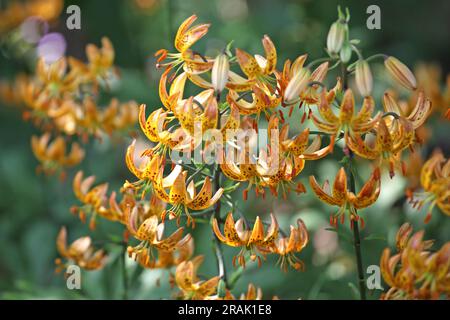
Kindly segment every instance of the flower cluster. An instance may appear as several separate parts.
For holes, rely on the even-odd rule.
[[[80,163],[84,157],[84,151],[78,142],[70,142],[80,136],[81,142],[86,143],[90,137],[101,138],[105,135],[118,134],[132,129],[137,120],[138,113],[136,103],[132,101],[121,104],[117,99],[113,98],[107,106],[101,106],[97,104],[100,88],[107,89],[114,82],[118,75],[117,71],[113,64],[115,52],[108,38],[103,38],[101,48],[90,43],[86,48],[87,63],[71,57],[63,57],[53,63],[48,63],[42,58],[38,60],[34,75],[30,76],[20,75],[13,84],[2,83],[0,92],[5,100],[16,104],[23,108],[23,118],[33,122],[43,133],[42,137],[32,136],[32,151],[41,164],[40,169],[49,174],[60,171],[65,168],[72,167]],[[66,145],[72,143],[72,150],[69,155],[65,155]]]
[[[215,56],[204,55],[192,48],[208,33],[209,24],[195,24],[196,15],[189,17],[179,27],[174,41],[175,53],[163,48],[157,52],[157,67],[162,70],[159,86],[160,106],[149,111],[146,105],[118,106],[116,101],[100,112],[93,99],[99,86],[107,82],[114,71],[112,64],[114,53],[108,41],[104,39],[102,48],[88,47],[88,64],[72,59],[64,59],[51,66],[38,63],[38,80],[25,82],[30,118],[52,124],[53,129],[66,135],[96,135],[123,130],[137,118],[142,132],[127,148],[125,162],[133,178],[125,182],[119,192],[109,192],[107,183],[94,185],[94,176],[84,178],[82,171],[75,176],[73,188],[81,204],[71,209],[84,222],[89,214],[90,226],[94,230],[97,216],[124,224],[124,242],[128,255],[144,268],[175,268],[175,283],[180,290],[179,297],[185,299],[233,299],[226,273],[221,243],[241,249],[232,260],[234,266],[255,262],[260,266],[269,254],[278,256],[281,269],[304,270],[304,264],[296,255],[304,250],[310,239],[306,226],[300,218],[285,233],[275,214],[270,214],[270,223],[264,222],[263,214],[252,220],[238,208],[233,193],[242,185],[244,201],[253,190],[256,198],[269,196],[286,198],[293,193],[306,193],[307,189],[300,180],[302,171],[313,162],[328,157],[340,146],[344,156],[332,187],[327,181],[320,187],[315,174],[308,178],[312,191],[320,201],[339,210],[329,218],[333,227],[345,222],[346,214],[355,235],[355,249],[359,250],[359,223],[364,227],[364,220],[359,211],[373,205],[380,195],[386,165],[391,179],[400,170],[405,176],[411,171],[404,163],[404,154],[424,141],[418,133],[432,112],[432,99],[420,87],[413,73],[395,57],[380,55],[364,58],[353,40],[349,39],[348,16],[339,11],[339,19],[331,27],[327,41],[327,57],[307,62],[307,54],[283,62],[281,71],[277,67],[279,58],[275,45],[267,34],[261,38],[263,55],[249,53],[242,49],[220,48]],[[448,289],[448,245],[435,254],[428,253],[429,243],[422,241],[422,232],[409,238],[409,227],[403,227],[398,238],[401,248],[399,255],[390,258],[388,249],[382,257],[383,276],[392,288],[385,297],[435,297]],[[449,166],[442,154],[437,153],[423,166],[420,180],[426,194],[420,205],[431,202],[430,213],[435,204],[448,215],[449,208]],[[33,149],[46,170],[79,162],[83,154],[77,143],[67,155],[65,139],[58,138],[50,144],[47,132],[41,139],[33,138]],[[213,229],[212,238],[219,266],[218,275],[205,279],[196,275],[204,256],[196,255],[193,236],[187,230],[201,223]],[[370,65],[377,58],[383,58],[385,70],[396,83],[413,94],[414,105],[405,105],[394,90],[387,90],[381,98],[380,107],[372,95],[373,83]],[[370,177],[358,177],[355,161],[370,163],[372,168]],[[244,298],[258,298],[262,295],[251,285]],[[138,154],[138,140],[152,144]],[[341,65],[344,74],[334,76],[332,70]],[[354,75],[355,88],[349,86],[348,77]],[[419,284],[423,287],[416,292],[413,287]],[[358,186],[355,177],[365,182]],[[351,63],[353,52],[358,59]],[[396,267],[401,260],[400,272]]]
[[[389,247],[384,250],[380,261],[381,271],[384,279],[391,288],[382,297],[382,299],[390,300],[413,299],[438,299],[442,297],[448,299],[450,294],[450,241],[443,245],[439,250],[433,252],[429,249],[433,246],[433,241],[423,240],[424,235],[424,231],[419,231],[412,235],[413,230],[411,225],[405,223],[399,229],[396,236],[397,254],[392,256]]]

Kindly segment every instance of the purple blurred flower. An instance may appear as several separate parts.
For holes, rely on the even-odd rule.
[[[64,56],[66,48],[66,41],[62,34],[58,33],[49,33],[40,39],[37,49],[38,56],[44,59],[45,62],[50,64],[58,60]]]
[[[47,22],[38,17],[33,16],[26,19],[21,25],[20,29],[22,37],[25,41],[31,44],[35,44],[39,42],[39,41],[48,31],[49,26]]]

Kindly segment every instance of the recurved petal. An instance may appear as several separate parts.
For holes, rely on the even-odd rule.
[[[266,235],[264,239],[264,244],[267,245],[272,245],[275,240],[278,236],[278,223],[274,215],[270,213],[271,223],[268,229]]]
[[[375,147],[374,148],[370,148],[366,143],[361,137],[362,136],[356,135],[358,136],[347,136],[346,142],[348,147],[356,154],[361,157],[363,158],[370,159],[376,159],[380,154],[381,153],[379,145],[375,145]]]
[[[181,240],[183,236],[183,232],[184,228],[179,228],[168,237],[164,239],[160,239],[162,238],[162,234],[163,232],[159,230],[163,230],[164,224],[163,225],[162,223],[158,225],[158,234],[158,238],[153,240],[152,244],[157,248],[168,252],[174,251],[178,246],[178,244]]]
[[[137,239],[142,240],[146,240],[152,242],[156,240],[157,231],[158,223],[158,217],[156,216],[151,216],[142,223],[137,230],[136,234],[135,235]]]
[[[314,176],[310,176],[309,179],[310,184],[313,191],[319,199],[331,205],[339,205],[341,204],[337,201],[329,194],[324,191],[317,182]]]
[[[176,269],[175,276],[175,280],[177,284],[178,287],[184,291],[189,291],[193,288],[192,287],[194,280],[195,273],[194,275],[194,266],[192,262],[193,261],[184,261],[179,264]]]
[[[259,216],[257,216],[250,237],[247,243],[247,247],[253,244],[263,244],[264,240],[264,227],[262,222]]]
[[[209,177],[206,177],[204,181],[203,185],[199,193],[194,196],[192,202],[188,204],[189,207],[195,210],[201,210],[196,208],[203,208],[204,205],[208,203],[208,202],[211,198],[212,194],[212,186],[211,181]]]
[[[214,277],[201,283],[198,288],[196,293],[197,297],[198,298],[202,299],[209,296],[213,295],[216,292],[219,280],[220,280],[220,276],[216,276]]]
[[[239,128],[240,122],[240,116],[238,108],[233,104],[231,104],[230,107],[230,112],[225,122],[221,127],[221,131],[223,135],[224,134],[228,133],[225,131],[230,130],[234,130],[238,128]]]
[[[426,120],[427,119],[430,112],[432,103],[431,103],[430,99],[427,98],[425,99],[423,92],[420,92],[415,107],[407,118],[408,120],[412,122],[414,129],[416,129],[422,125]]]
[[[440,162],[444,161],[444,157],[441,151],[438,151],[434,153],[430,159],[426,161],[421,170],[420,179],[422,187],[427,191],[430,190],[432,178],[436,167]]]
[[[322,118],[327,122],[331,124],[333,124],[338,123],[339,119],[333,112],[326,96],[326,90],[322,90],[320,102],[318,106],[318,110]]]
[[[134,159],[135,146],[136,140],[134,139],[130,146],[127,148],[126,155],[125,160],[126,158],[126,163],[127,167],[138,179],[142,179],[142,171],[138,168],[135,166]]]
[[[239,64],[241,68],[245,75],[249,78],[255,78],[257,74],[261,72],[260,68],[255,58],[251,55],[245,51],[238,48],[236,48],[236,57]]]
[[[364,123],[370,120],[372,114],[375,107],[375,103],[373,98],[370,96],[368,96],[364,98],[362,107],[361,108],[356,116],[354,117],[353,122],[354,124]]]
[[[369,206],[375,202],[378,198],[380,191],[380,169],[377,167],[373,172],[370,178],[364,185],[356,197],[355,208],[359,209]]]
[[[400,257],[401,256],[397,255],[391,258],[390,255],[390,250],[391,249],[387,248],[383,251],[380,261],[380,267],[382,275],[386,283],[391,287],[396,287],[395,279],[394,274],[394,269],[398,262]]]
[[[341,124],[346,123],[351,123],[352,117],[353,119],[354,107],[354,103],[355,105],[353,93],[351,89],[347,89],[345,93],[342,101],[341,106],[339,117]]]
[[[338,172],[335,178],[332,191],[332,195],[334,200],[339,203],[343,203],[346,201],[347,193],[347,176],[343,167]]]
[[[65,227],[61,227],[61,228],[58,234],[56,242],[56,246],[58,251],[61,256],[66,257],[67,255],[67,231]]]
[[[197,20],[197,15],[192,15],[183,22],[180,26],[177,32],[174,43],[175,48],[180,52],[187,50],[191,46],[208,32],[209,24],[203,24],[191,27],[193,23]]]
[[[227,216],[224,227],[224,235],[225,241],[224,241],[227,245],[235,247],[239,246],[246,245],[246,243],[243,243],[243,239],[240,238],[237,232],[235,225],[235,221],[234,221],[232,213],[230,212]],[[218,225],[217,228],[218,230]]]
[[[262,43],[265,51],[266,59],[266,64],[265,66],[264,73],[268,75],[274,72],[275,68],[276,68],[277,58],[277,54],[276,49],[273,43],[270,38],[266,35],[263,36]]]
[[[325,121],[323,121],[317,117],[313,114],[311,115],[312,119],[316,127],[321,131],[325,133],[327,133],[335,135],[338,133],[340,125],[339,126],[339,122],[332,123]]]
[[[185,176],[183,172],[182,172],[178,174],[178,175],[175,179],[172,186],[171,185],[169,196],[169,201],[171,204],[175,204],[184,203],[186,200],[186,193]]]
[[[398,251],[401,252],[406,246],[411,234],[413,230],[412,226],[408,223],[404,223],[399,229],[396,235],[396,246]]]

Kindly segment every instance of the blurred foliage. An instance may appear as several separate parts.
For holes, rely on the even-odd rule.
[[[399,57],[410,66],[422,61],[438,63],[446,75],[450,68],[450,48],[448,40],[450,1],[427,1],[344,1],[206,0],[184,1],[180,0],[92,1],[66,1],[65,6],[73,3],[80,6],[82,13],[82,29],[72,31],[65,28],[65,11],[51,29],[63,33],[68,43],[68,54],[83,59],[85,43],[98,43],[103,35],[110,38],[116,50],[116,63],[120,68],[122,82],[110,93],[122,100],[133,99],[154,108],[159,107],[157,89],[160,72],[155,69],[153,53],[161,47],[171,48],[173,36],[180,22],[193,13],[213,24],[205,44],[207,52],[217,52],[233,39],[235,46],[254,52],[261,51],[260,40],[263,34],[269,34],[277,47],[281,59],[294,58],[306,52],[313,58],[322,56],[329,25],[336,19],[336,8],[338,4],[350,7],[352,37],[363,40],[361,44],[367,54],[381,52]],[[102,271],[83,272],[82,291],[68,291],[63,275],[54,275],[55,239],[60,226],[67,225],[70,239],[90,233],[87,226],[70,214],[69,209],[76,202],[71,185],[74,172],[69,172],[68,178],[61,183],[56,177],[37,176],[34,170],[37,164],[30,150],[29,141],[35,129],[20,118],[20,113],[8,106],[0,105],[0,151],[0,298],[87,298],[102,299],[121,298],[123,290],[120,274],[120,248],[106,245],[110,254],[108,266]],[[349,283],[357,283],[351,234],[347,226],[340,228],[338,237],[333,231],[327,231],[329,214],[335,210],[322,204],[310,194],[300,196],[292,195],[286,201],[269,197],[265,200],[249,197],[248,201],[239,203],[240,209],[250,216],[276,211],[281,225],[285,227],[301,216],[310,230],[311,242],[300,257],[306,264],[306,272],[289,271],[285,275],[270,258],[260,269],[250,264],[242,274],[234,291],[241,293],[250,281],[261,287],[267,299],[275,295],[285,299],[341,299],[354,298]],[[362,247],[365,266],[378,264],[382,248],[392,244],[398,226],[405,221],[412,222],[416,230],[425,228],[427,237],[436,239],[439,246],[448,239],[449,219],[439,212],[434,212],[432,221],[426,227],[423,222],[424,213],[412,210],[404,201],[403,191],[406,182],[397,175],[393,180],[386,179],[382,184],[382,193],[376,205],[364,211],[367,226],[362,232]],[[95,174],[98,181],[106,181],[116,189],[131,176],[125,166],[123,158],[128,141],[116,142],[91,143],[82,168],[87,174]],[[151,271],[139,269],[133,261],[126,261],[131,284],[129,298],[165,298],[169,290],[168,270]],[[216,264],[210,241],[210,227],[200,225],[193,233],[196,240],[196,252],[207,255],[201,273],[207,275],[216,274]],[[300,180],[307,186],[307,176],[314,172],[319,180],[333,179],[343,153],[337,147],[333,159],[328,158],[307,166]],[[10,59],[5,51],[0,57],[0,76],[4,78],[31,69],[25,59]],[[381,8],[382,30],[367,30],[365,24],[368,4],[378,4]],[[121,235],[122,227],[99,218],[97,230],[91,234],[94,240],[103,240],[110,234]],[[429,154],[435,145],[439,145],[449,154],[448,130],[438,126],[425,153]],[[226,247],[227,268],[231,274],[237,270],[230,263],[235,250]],[[360,177],[367,177],[369,168],[359,167]],[[379,298],[380,291],[370,293],[370,298]]]

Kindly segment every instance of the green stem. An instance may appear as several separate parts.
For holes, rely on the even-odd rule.
[[[126,300],[128,299],[128,289],[129,285],[128,280],[128,275],[126,267],[127,247],[127,243],[124,242],[123,245],[123,249],[121,254],[122,266],[122,272],[123,290],[123,299]]]
[[[359,220],[353,220],[353,243],[354,247],[357,266],[358,278],[358,283],[360,295],[360,300],[366,300],[366,288],[365,281],[363,264],[361,250],[361,240],[359,228]],[[355,179],[353,174],[352,165],[352,161],[353,155],[352,150],[348,149],[350,154],[348,159],[347,166],[346,170],[349,181],[349,187],[351,192],[355,193]],[[357,213],[355,208],[356,215]]]
[[[216,257],[219,276],[224,282],[226,287],[228,288],[227,275],[224,260],[223,253],[222,244],[213,231],[212,232],[212,238],[214,246],[214,250]],[[221,172],[220,169],[219,164],[216,164],[214,170],[213,178],[214,188],[215,193],[220,187]],[[211,218],[216,218],[219,224],[221,221],[220,213],[221,211],[221,202],[220,200],[215,203],[214,209],[214,213]],[[217,93],[216,99],[219,104],[220,101],[220,93]],[[221,115],[219,114],[217,123],[220,124]]]
[[[359,227],[359,223],[356,219],[353,222],[353,242],[354,246],[358,277],[358,281],[360,296],[360,300],[366,300],[366,288],[365,284],[363,264],[361,250],[361,244]],[[348,159],[346,167],[346,171],[349,182],[350,191],[355,193],[356,188],[355,183],[355,179],[353,173],[352,167],[353,153],[350,148],[346,147],[348,151]],[[348,85],[347,81],[348,77],[347,66],[344,64],[342,64],[342,73],[343,89],[346,90]],[[357,213],[355,208],[356,215]]]

